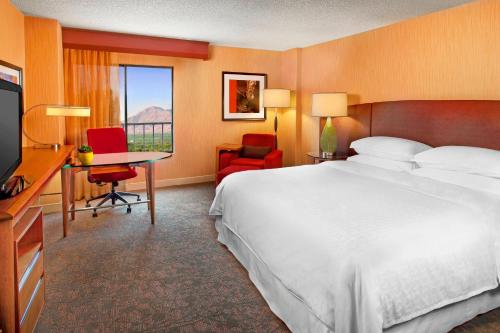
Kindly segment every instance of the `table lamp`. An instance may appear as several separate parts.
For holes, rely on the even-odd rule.
[[[322,153],[322,157],[332,157],[336,151],[337,145],[337,139],[336,130],[332,123],[331,117],[336,117],[347,116],[347,93],[316,93],[312,95],[312,116],[319,117],[327,117],[326,123],[322,131],[320,141],[320,146]]]
[[[278,143],[277,139],[278,119],[278,108],[286,108],[290,107],[290,90],[286,89],[264,89],[263,103],[265,108],[275,108],[274,123],[275,145],[277,149]]]
[[[23,114],[22,130],[25,136],[31,141],[35,143],[34,148],[48,148],[57,150],[61,144],[55,143],[47,143],[41,142],[32,138],[28,133],[25,127],[25,119],[28,114],[37,108],[42,107],[46,108],[45,114],[49,116],[78,117],[90,117],[90,107],[60,105],[38,104],[27,109]]]

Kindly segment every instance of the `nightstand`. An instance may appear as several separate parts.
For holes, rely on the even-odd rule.
[[[314,164],[317,164],[326,161],[345,160],[349,157],[345,154],[339,154],[339,153],[332,155],[334,156],[327,157],[323,157],[320,152],[308,152],[307,155],[313,159]]]
[[[220,154],[223,152],[237,152],[241,150],[243,145],[239,144],[225,143],[216,146],[216,167],[215,172],[217,173],[219,170],[219,164]]]

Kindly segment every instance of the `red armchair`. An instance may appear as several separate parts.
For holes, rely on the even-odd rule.
[[[278,168],[282,167],[282,161],[283,151],[276,149],[275,142],[275,136],[271,134],[244,134],[242,140],[242,145],[245,146],[270,147],[271,151],[262,159],[243,157],[239,156],[241,152],[226,152],[221,154],[219,158],[219,171],[229,166],[244,166],[261,169]]]

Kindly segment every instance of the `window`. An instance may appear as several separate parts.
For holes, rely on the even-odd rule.
[[[129,151],[156,151],[173,152],[173,67],[161,67],[120,65],[120,121],[126,132]]]

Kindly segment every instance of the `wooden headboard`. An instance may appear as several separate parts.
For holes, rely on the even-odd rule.
[[[391,136],[405,138],[422,142],[432,146],[455,145],[461,145],[481,147],[500,150],[500,101],[440,100],[420,100],[416,101],[400,101],[382,102],[353,105],[349,107],[349,117],[335,118],[334,122],[338,131],[338,152],[347,152],[350,142],[363,137],[372,136]]]

